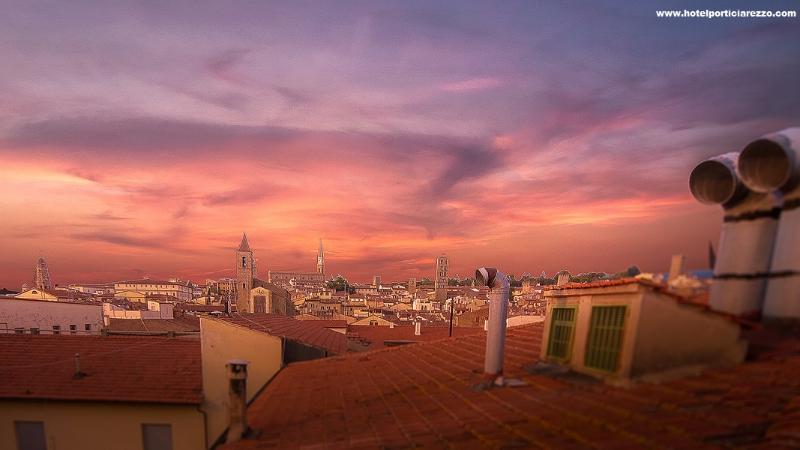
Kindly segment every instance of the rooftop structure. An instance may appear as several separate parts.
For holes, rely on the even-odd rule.
[[[796,444],[798,425],[796,406],[800,400],[795,374],[800,370],[800,340],[796,335],[783,338],[781,348],[761,349],[750,362],[731,369],[712,370],[701,375],[661,384],[639,384],[629,388],[615,388],[585,376],[543,371],[533,364],[541,350],[543,324],[509,328],[506,341],[505,376],[522,382],[521,386],[476,390],[483,364],[485,337],[483,333],[440,341],[421,343],[290,365],[279,373],[249,407],[249,422],[258,436],[222,448],[228,450],[235,449],[317,447],[339,448],[350,447],[548,447],[552,448],[583,447],[630,448],[657,447],[683,448]]]
[[[200,346],[198,341],[148,337],[58,336],[0,335],[0,376],[5,382],[0,385],[0,399],[81,400],[183,404],[200,404],[202,400]],[[80,375],[76,376],[76,355],[78,355]]]

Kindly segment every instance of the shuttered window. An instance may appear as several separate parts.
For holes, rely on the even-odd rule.
[[[570,355],[571,351],[576,309],[560,307],[552,309],[552,316],[550,334],[548,341],[548,356],[561,359],[568,359]]]
[[[592,310],[584,363],[585,366],[610,372],[617,370],[619,356],[621,349],[626,311],[626,306],[594,306]]]

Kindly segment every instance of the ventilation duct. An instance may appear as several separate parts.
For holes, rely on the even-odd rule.
[[[738,316],[757,317],[761,311],[774,243],[779,211],[770,195],[752,191],[742,183],[739,173],[739,153],[728,153],[703,161],[695,167],[690,176],[690,190],[697,200],[705,204],[720,204],[724,210],[724,217],[710,294],[709,304],[713,309]]]
[[[744,183],[754,191],[762,193],[775,192],[783,200],[782,210],[778,226],[770,271],[771,275],[767,282],[763,312],[764,318],[800,318],[800,128],[791,128],[762,137],[747,145],[740,155],[740,172]]]
[[[484,372],[488,382],[497,385],[503,385],[502,373],[504,352],[504,346],[509,299],[510,285],[506,275],[494,268],[481,268],[476,271],[476,279],[479,284],[489,287],[489,312],[488,327],[486,339],[485,362]]]

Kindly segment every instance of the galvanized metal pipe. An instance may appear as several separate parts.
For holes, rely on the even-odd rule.
[[[510,285],[505,274],[493,268],[479,268],[476,272],[476,280],[481,284],[489,287],[489,315],[485,355],[485,362],[484,371],[486,376],[493,379],[493,383],[502,385],[502,374],[504,354],[504,346],[510,290]]]
[[[720,238],[709,302],[710,307],[716,310],[743,317],[756,317],[760,315],[773,251],[779,211],[770,195],[752,191],[742,182],[739,173],[739,153],[728,153],[701,162],[692,172],[690,178],[690,190],[697,200],[705,204],[720,204],[725,212]]]
[[[769,319],[800,319],[800,128],[791,128],[779,132],[764,136],[745,147],[740,156],[740,170],[743,181],[751,190],[758,192],[775,192],[782,199],[782,209],[777,231],[773,256],[764,300],[763,317]]]

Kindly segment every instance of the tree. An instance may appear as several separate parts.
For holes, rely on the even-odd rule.
[[[348,280],[341,275],[337,275],[337,276],[333,278],[326,283],[326,287],[330,289],[334,289],[338,292],[348,290],[350,294],[355,293],[355,288],[349,284]]]

